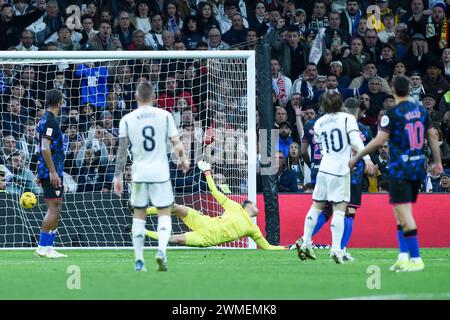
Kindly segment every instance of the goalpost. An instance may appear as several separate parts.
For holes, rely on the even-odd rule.
[[[64,135],[65,160],[64,173],[65,192],[56,246],[67,248],[118,248],[131,246],[131,236],[125,229],[132,220],[132,215],[127,206],[129,183],[131,178],[130,165],[126,165],[124,177],[125,191],[121,199],[114,195],[112,181],[115,164],[115,153],[118,143],[118,123],[123,115],[136,108],[134,96],[136,85],[142,81],[149,81],[156,89],[158,106],[172,112],[182,140],[191,160],[192,170],[185,176],[177,168],[170,154],[172,182],[177,203],[193,207],[205,214],[213,216],[221,215],[223,211],[208,192],[206,182],[195,164],[200,160],[211,161],[214,180],[223,193],[239,202],[247,198],[256,202],[256,176],[255,53],[251,51],[81,51],[74,52],[54,51],[41,51],[29,52],[7,51],[0,53],[0,120],[1,162],[5,164],[1,171],[5,171],[6,193],[0,179],[0,248],[27,248],[37,246],[40,225],[47,209],[39,186],[35,184],[37,149],[35,126],[45,107],[45,91],[54,88],[62,89],[65,101],[59,121]],[[27,190],[38,194],[38,205],[32,209],[23,209],[19,204],[20,195]],[[256,248],[255,243],[250,239],[245,238],[224,245],[219,248]],[[179,219],[173,218],[173,233],[187,232],[187,228]],[[151,231],[156,229],[157,217],[149,216],[147,226]],[[146,245],[155,246],[157,242],[148,240]]]

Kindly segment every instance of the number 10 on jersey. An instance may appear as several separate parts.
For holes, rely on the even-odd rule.
[[[331,130],[330,134],[331,148],[334,152],[338,152],[342,150],[343,146],[343,140],[341,131],[339,129],[335,128],[335,129]],[[325,144],[327,154],[331,151],[330,150],[327,132],[322,132],[323,140]]]

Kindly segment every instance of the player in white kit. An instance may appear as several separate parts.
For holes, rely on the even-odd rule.
[[[127,157],[129,143],[131,147],[131,153],[133,158],[132,171],[132,187],[130,203],[134,208],[134,214],[132,228],[132,237],[135,256],[135,271],[146,271],[144,263],[143,250],[145,237],[146,211],[147,207],[152,206],[158,208],[158,248],[156,256],[159,271],[167,271],[167,263],[166,250],[172,228],[170,212],[170,208],[174,202],[174,198],[170,176],[168,159],[167,155],[171,152],[168,146],[168,139],[173,144],[174,152],[178,159],[182,170],[187,171],[189,167],[189,163],[172,116],[169,112],[152,106],[155,99],[154,89],[151,84],[140,83],[136,89],[135,97],[139,107],[122,118],[119,127],[119,142],[114,183],[114,191],[120,198],[123,188],[122,182],[123,172]]]
[[[337,263],[343,263],[343,254],[341,248],[341,242],[344,229],[344,218],[347,205],[350,199],[350,171],[347,164],[352,155],[352,148],[358,151],[363,149],[364,145],[360,137],[360,132],[355,118],[351,115],[341,112],[343,104],[340,94],[335,92],[326,92],[321,98],[321,106],[326,114],[318,119],[314,126],[315,141],[320,146],[322,157],[313,194],[313,203],[305,219],[303,237],[296,241],[296,246],[300,260],[316,258],[313,251],[311,237],[317,221],[318,216],[327,201],[332,202],[333,206],[333,218],[331,222],[332,240],[332,247],[330,251],[330,257]],[[364,159],[366,163],[366,168],[370,173],[373,169],[373,164],[368,155]]]

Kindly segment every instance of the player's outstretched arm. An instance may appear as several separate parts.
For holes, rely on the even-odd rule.
[[[438,176],[443,170],[443,166],[442,166],[440,150],[438,142],[438,137],[434,129],[432,128],[431,128],[427,130],[427,136],[430,146],[432,152],[434,167],[433,171],[434,169],[433,175]]]
[[[379,130],[377,136],[364,148],[357,153],[349,162],[349,166],[351,169],[365,156],[376,151],[378,147],[382,145],[387,141],[389,137],[389,133],[384,131]],[[359,134],[358,137],[359,139]]]
[[[198,164],[199,169],[205,174],[206,182],[207,180],[208,187],[211,193],[220,205],[223,206],[223,205],[228,198],[222,193],[218,190],[211,175],[211,168],[210,164],[203,161],[199,161]]]
[[[265,250],[287,250],[287,248],[283,246],[274,246],[268,243],[257,226],[256,225],[256,229],[253,235],[249,236],[253,239],[260,249]]]

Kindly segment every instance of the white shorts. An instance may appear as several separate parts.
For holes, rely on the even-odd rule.
[[[170,179],[168,181],[159,183],[155,183],[135,182],[132,183],[132,190],[130,199],[130,203],[133,207],[138,208],[146,208],[152,206],[159,208],[163,208],[171,206],[174,202],[174,198],[172,186]]]
[[[350,202],[350,172],[346,175],[342,176],[337,176],[319,172],[317,176],[316,183],[312,197],[314,201],[321,202],[328,201],[336,203],[345,202]]]

